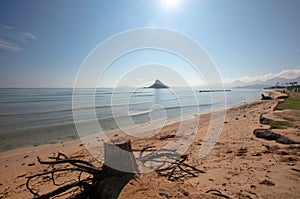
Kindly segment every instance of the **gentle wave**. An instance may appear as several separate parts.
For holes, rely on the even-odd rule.
[[[150,113],[153,111],[151,110],[146,110],[144,111],[130,111],[130,113],[128,113],[128,116],[136,116]]]
[[[149,89],[140,89],[133,91],[106,89],[96,89],[95,94],[93,89],[82,89],[73,96],[73,89],[0,89],[0,148],[7,150],[9,149],[21,147],[25,144],[33,146],[38,144],[63,141],[78,138],[73,120],[72,97],[82,100],[88,96],[95,96],[92,102],[79,104],[76,110],[80,113],[81,122],[90,122],[91,118],[88,114],[91,109],[95,108],[90,106],[93,102],[96,105],[95,110],[101,126],[105,130],[109,130],[118,128],[115,119],[125,119],[130,116],[134,122],[139,123],[147,122],[151,119],[156,119],[160,117],[166,117],[171,118],[182,114],[193,115],[209,111],[213,108],[223,106],[222,102],[219,101],[211,103],[210,96],[207,94],[192,92],[182,89],[175,92],[165,89],[161,90]],[[227,103],[231,105],[247,101],[252,101],[258,99],[260,95],[260,90],[233,90],[227,93]],[[162,108],[154,109],[150,108],[157,104]],[[166,115],[156,114],[165,109]],[[111,100],[112,96],[115,100],[112,109]],[[128,103],[124,104],[128,96],[130,97]],[[114,118],[113,113],[116,113]],[[213,94],[218,96],[220,94]],[[150,118],[150,116],[157,118]]]

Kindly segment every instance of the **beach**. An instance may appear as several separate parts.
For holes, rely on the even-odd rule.
[[[0,2],[0,186],[0,199],[192,199],[300,199],[300,0],[278,1],[141,0],[131,1],[21,1],[12,0]]]
[[[120,193],[118,198],[207,198],[224,198],[209,193],[214,190],[231,198],[298,198],[300,194],[300,171],[299,158],[300,152],[299,145],[287,145],[268,140],[258,138],[252,133],[256,129],[267,129],[271,126],[260,123],[261,115],[271,118],[287,118],[294,124],[285,129],[274,129],[274,131],[285,135],[300,142],[299,123],[299,112],[279,111],[273,111],[280,99],[257,101],[234,106],[226,110],[226,117],[222,132],[213,149],[205,158],[199,158],[199,153],[209,125],[211,114],[204,114],[185,121],[182,134],[195,130],[195,136],[187,151],[187,163],[203,171],[196,177],[192,177],[177,181],[170,181],[165,177],[159,175],[154,171],[146,173],[137,174],[136,178],[127,183]],[[94,165],[101,167],[102,162],[98,162],[85,148],[85,144],[99,148],[99,156],[103,155],[102,142],[100,138],[94,138],[82,145],[81,140],[76,140],[59,143],[17,149],[1,152],[0,162],[1,168],[0,185],[0,198],[32,198],[33,196],[26,188],[26,176],[43,172],[48,166],[38,164],[36,157],[38,156],[42,159],[46,159],[58,152],[62,152],[70,157],[74,157],[89,161]],[[146,146],[154,146],[158,149],[174,139],[170,135],[175,134],[179,127],[180,122],[167,125],[152,137],[142,138],[125,135],[118,129],[107,132],[107,136],[113,138],[119,138],[124,137],[131,140],[132,148],[137,158],[140,151]],[[48,192],[52,187],[47,185],[47,179],[39,184],[40,192]],[[279,93],[272,92],[273,99],[278,97]],[[74,177],[64,174],[66,179]]]

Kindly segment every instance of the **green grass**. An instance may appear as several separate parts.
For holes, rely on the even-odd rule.
[[[270,125],[272,129],[284,129],[288,128],[289,124],[287,121],[272,121]]]
[[[288,98],[283,101],[284,102],[278,102],[280,103],[276,106],[275,110],[291,109],[296,110],[300,110],[300,94],[295,94],[293,95],[292,95]]]

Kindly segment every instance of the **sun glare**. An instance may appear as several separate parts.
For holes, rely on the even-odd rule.
[[[163,0],[163,2],[165,6],[168,10],[172,9],[176,7],[180,4],[181,0]]]

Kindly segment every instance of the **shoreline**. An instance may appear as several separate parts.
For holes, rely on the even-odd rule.
[[[255,137],[253,131],[258,128],[269,129],[268,125],[259,124],[260,115],[273,113],[274,108],[280,100],[276,99],[267,101],[256,101],[249,103],[243,103],[233,107],[226,107],[226,119],[220,136],[211,152],[204,159],[198,158],[210,121],[210,114],[201,115],[185,121],[181,139],[186,139],[191,132],[195,132],[195,137],[185,153],[188,157],[188,163],[205,172],[197,177],[188,178],[183,181],[170,182],[164,177],[158,176],[155,171],[139,174],[137,178],[126,185],[123,189],[118,198],[122,199],[129,198],[164,198],[161,193],[177,198],[193,199],[193,196],[214,189],[234,198],[296,198],[300,193],[299,176],[300,166],[298,162],[300,151],[296,148]],[[8,199],[28,198],[33,197],[26,188],[26,176],[42,172],[48,167],[37,163],[36,155],[45,160],[58,152],[66,153],[69,157],[74,157],[88,161],[98,167],[103,164],[96,159],[103,157],[102,141],[100,135],[85,140],[85,145],[80,140],[51,145],[45,145],[33,148],[19,149],[0,153],[1,174],[0,179],[0,197]],[[146,146],[152,146],[156,149],[163,147],[174,138],[165,138],[169,135],[176,134],[179,124],[178,122],[166,126],[157,133],[149,132],[151,136],[144,137],[125,135],[118,129],[105,134],[116,140],[125,136],[131,141],[134,154],[138,156],[139,152]],[[42,181],[40,192],[45,193],[52,190]],[[85,146],[97,151],[96,157],[91,155]],[[266,146],[279,149],[272,154],[266,150]],[[293,134],[295,129],[288,129]],[[272,185],[264,185],[268,181]],[[65,176],[66,180],[70,178]]]
[[[42,150],[50,148],[58,148],[65,147],[72,144],[76,143],[80,144],[84,138],[78,137],[79,138],[68,140],[63,140],[62,139],[60,143],[50,143],[40,144],[36,146],[29,146],[19,147],[12,149],[0,151],[0,157],[8,157],[8,156],[22,153],[22,151],[28,151],[28,152],[42,149]],[[260,102],[260,100],[258,99],[253,101],[247,102],[241,102],[237,104],[233,105],[226,106],[225,108],[220,108],[220,109],[204,111],[204,113],[198,114],[196,114],[184,115],[185,119],[181,120],[179,116],[173,116],[169,118],[167,118],[165,125],[168,126],[178,123],[182,121],[193,120],[197,119],[199,117],[207,117],[213,112],[224,110],[227,111],[230,109],[235,108],[249,104],[250,105],[254,103]],[[103,131],[102,133],[107,134],[115,134],[121,131],[120,127],[112,130]],[[97,134],[92,134],[87,136],[87,138],[92,137],[93,137],[99,133],[95,133]],[[137,125],[143,125],[148,123],[150,122],[145,122]],[[133,127],[131,127],[124,127],[129,129]],[[77,131],[74,135],[78,135]]]
[[[70,122],[52,124],[52,119],[49,117],[51,121],[47,124],[49,122],[43,123],[36,122],[33,120],[29,119],[26,125],[20,126],[19,123],[13,122],[14,121],[13,117],[9,117],[6,121],[12,121],[9,123],[16,123],[16,126],[5,126],[6,123],[4,119],[2,133],[0,133],[0,150],[1,152],[18,148],[25,148],[39,145],[59,143],[73,140],[78,139],[78,135],[73,120],[70,120]],[[209,99],[202,96],[200,101],[204,104],[197,107],[187,108],[172,110],[168,114],[169,118],[166,120],[174,120],[180,121],[180,115],[182,115],[186,118],[192,118],[194,114],[203,114],[211,112],[211,106],[215,106],[212,108],[218,108],[218,105],[211,105],[205,102]],[[227,107],[234,105],[239,104],[245,101],[253,101],[253,99],[257,99],[262,91],[255,90],[257,91],[246,92],[245,97],[235,98],[229,97],[227,103],[228,103]],[[108,117],[103,118],[98,121],[104,131],[108,131],[119,128],[117,124],[115,124],[113,117],[108,116]],[[139,124],[146,123],[150,121],[149,115],[133,115],[133,120]],[[242,92],[238,91],[232,96],[241,96]],[[32,117],[39,121],[39,115]],[[28,123],[29,124],[37,125],[38,126],[29,127]],[[66,119],[63,114],[58,117]],[[89,126],[88,120],[85,126]],[[44,115],[47,115],[46,111]],[[96,133],[95,131],[90,133]],[[197,109],[198,111],[193,111]],[[69,114],[72,116],[72,113]]]

